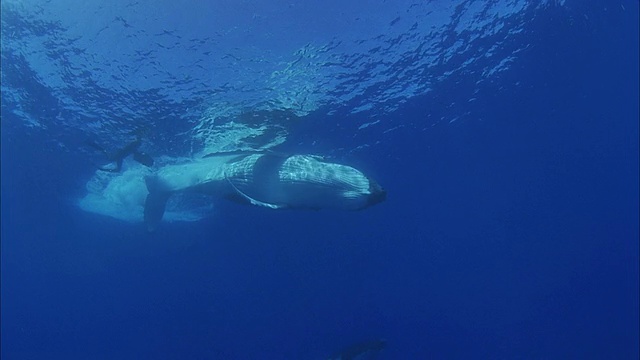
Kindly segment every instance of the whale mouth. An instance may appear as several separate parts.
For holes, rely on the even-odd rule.
[[[369,207],[382,202],[386,199],[387,192],[374,180],[368,177],[369,183],[369,190],[370,194],[369,194],[365,205],[363,208]]]

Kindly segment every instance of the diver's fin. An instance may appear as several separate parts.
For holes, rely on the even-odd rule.
[[[154,162],[153,158],[150,156],[141,152],[134,152],[133,155],[133,159],[139,163],[149,167],[153,166]]]
[[[102,146],[98,145],[95,141],[91,140],[87,140],[86,142],[85,140],[85,144],[93,148],[94,149],[99,151],[105,154],[107,154],[107,152]]]
[[[144,179],[149,193],[146,198],[144,209],[144,220],[149,231],[154,231],[157,226],[161,221],[165,211],[167,201],[171,195],[171,192],[165,190],[156,176],[149,176]]]
[[[150,129],[148,125],[144,125],[139,127],[138,128],[133,130],[128,133],[130,135],[134,135],[139,139],[146,135],[150,132]]]

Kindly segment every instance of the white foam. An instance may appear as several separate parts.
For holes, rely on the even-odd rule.
[[[127,162],[122,173],[110,173],[98,170],[86,184],[87,194],[76,203],[84,211],[94,213],[133,223],[144,222],[144,205],[148,191],[144,180],[145,176],[153,174],[151,170],[141,165],[131,162]],[[164,217],[164,221],[196,221],[208,216],[213,212],[213,206],[208,198],[197,194],[178,193],[171,197],[167,204],[167,208]],[[204,170],[200,162],[195,162],[189,169],[188,164],[167,166],[162,170],[169,175],[173,174],[173,178],[176,183],[186,186],[191,183],[196,169]]]

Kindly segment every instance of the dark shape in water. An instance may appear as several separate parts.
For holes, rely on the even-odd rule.
[[[386,345],[386,340],[382,339],[373,340],[359,343],[350,346],[344,349],[330,357],[329,360],[371,360],[376,359],[379,353]]]
[[[138,134],[135,140],[128,144],[122,148],[117,150],[113,153],[109,153],[101,146],[92,140],[88,140],[85,144],[103,153],[109,161],[115,163],[115,168],[109,168],[101,167],[99,170],[111,172],[120,172],[124,160],[127,156],[132,155],[134,160],[148,167],[153,166],[154,162],[152,157],[137,150],[143,142]]]

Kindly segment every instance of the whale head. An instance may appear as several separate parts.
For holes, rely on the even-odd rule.
[[[360,210],[378,204],[386,199],[386,191],[374,180],[367,176],[359,170],[349,166],[324,161],[316,157],[303,155],[290,156],[279,169],[279,194],[287,198],[282,200],[293,208],[309,208],[316,209],[329,208],[349,210]]]

